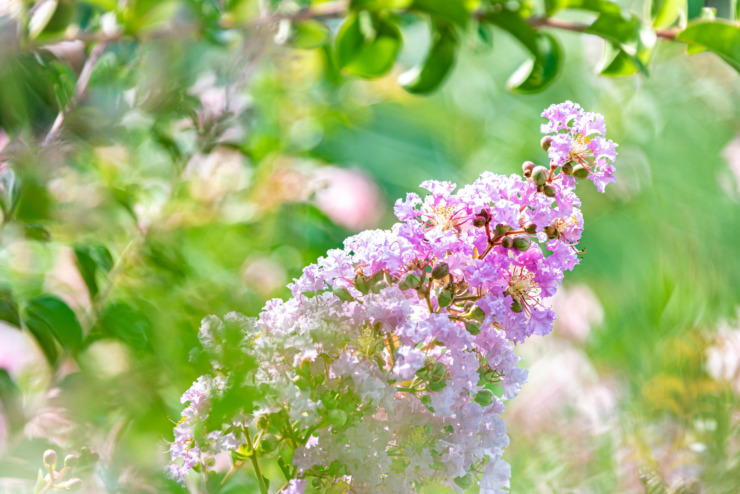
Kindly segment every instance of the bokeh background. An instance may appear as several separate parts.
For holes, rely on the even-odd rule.
[[[54,58],[26,57],[3,47],[0,64],[1,139],[14,149],[14,161],[1,164],[4,195],[11,189],[7,170],[24,186],[15,213],[0,230],[0,280],[4,294],[21,307],[42,294],[53,294],[73,309],[86,335],[84,342],[52,366],[28,330],[0,321],[0,368],[7,370],[0,424],[0,492],[29,492],[42,465],[41,453],[50,446],[63,455],[87,447],[101,455],[89,492],[177,492],[162,472],[173,424],[180,416],[179,396],[204,371],[192,357],[201,317],[235,311],[255,316],[268,298],[289,296],[285,285],[308,264],[358,230],[391,226],[393,202],[428,178],[468,184],[481,172],[520,173],[522,161],[546,162],[539,144],[540,112],[551,104],[570,99],[606,117],[608,137],[618,142],[617,181],[604,195],[582,186],[586,253],[554,302],[559,317],[553,334],[519,347],[531,379],[505,413],[511,441],[504,458],[512,464],[512,493],[737,493],[740,482],[740,76],[710,52],[687,56],[683,45],[660,42],[650,65],[650,77],[606,78],[593,73],[604,44],[594,37],[557,32],[566,54],[563,73],[547,90],[531,96],[507,92],[505,82],[526,55],[504,32],[495,32],[492,49],[468,41],[447,84],[431,97],[410,96],[396,84],[397,73],[422,56],[429,37],[421,24],[408,24],[399,65],[391,75],[372,82],[340,77],[325,70],[325,50],[297,50],[254,39],[254,54],[188,37],[152,38],[147,44],[115,43],[106,48],[94,70],[85,98],[68,114],[59,143],[40,150],[29,143],[45,134],[57,115],[52,102],[84,60],[81,44],[54,45]],[[56,85],[33,71],[50,60],[60,65]],[[257,492],[246,470],[230,492]]]

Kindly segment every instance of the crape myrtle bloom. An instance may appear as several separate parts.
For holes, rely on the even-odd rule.
[[[215,377],[202,377],[184,396],[183,422],[176,427],[170,474],[182,481],[190,468],[209,472],[208,456],[232,447],[233,469],[250,462],[260,480],[259,460],[274,456],[286,480],[282,492],[299,493],[310,487],[322,492],[392,493],[411,492],[430,482],[463,490],[478,484],[482,493],[493,494],[508,491],[511,470],[501,456],[509,441],[501,415],[506,401],[515,397],[528,376],[513,348],[531,336],[551,333],[555,315],[547,299],[555,295],[565,273],[580,262],[578,246],[584,224],[575,187],[573,160],[589,172],[600,191],[611,178],[614,143],[605,140],[603,118],[569,102],[546,109],[543,146],[550,154],[550,167],[523,164],[524,176],[502,176],[485,171],[474,183],[460,188],[450,182],[427,181],[421,185],[427,194],[409,193],[393,207],[399,222],[387,230],[367,230],[345,240],[343,248],[331,250],[289,285],[292,295],[288,300],[270,300],[255,320],[231,313],[222,321],[209,315],[199,333]],[[234,364],[233,354],[241,355],[248,364]],[[223,406],[222,396],[228,396],[231,408]],[[225,349],[231,349],[232,359],[225,358]],[[233,410],[234,396],[240,406]]]

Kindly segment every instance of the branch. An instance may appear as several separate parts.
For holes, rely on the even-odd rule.
[[[53,142],[60,130],[68,113],[78,104],[85,94],[92,74],[93,67],[107,46],[108,42],[101,42],[94,47],[85,63],[79,76],[75,88],[75,93],[72,99],[68,102],[67,106],[60,111],[53,124],[42,143],[42,148],[46,148]]]
[[[527,19],[527,22],[533,27],[546,27],[570,31],[588,34],[587,30],[590,26],[589,24],[577,23],[559,19],[544,17],[538,17],[534,16]],[[660,38],[673,41],[680,30],[676,28],[677,29],[659,29],[654,32]]]

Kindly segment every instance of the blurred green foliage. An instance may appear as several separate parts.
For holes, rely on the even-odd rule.
[[[429,178],[469,183],[483,170],[517,173],[523,160],[543,161],[538,142],[540,111],[567,98],[606,116],[610,137],[619,143],[618,184],[604,196],[583,190],[586,256],[568,283],[589,285],[604,307],[605,319],[579,347],[601,379],[615,383],[618,413],[611,430],[579,440],[579,416],[560,417],[569,427],[534,432],[510,420],[512,492],[735,492],[738,481],[740,401],[731,384],[707,374],[706,351],[717,343],[717,325],[736,320],[740,297],[740,183],[737,152],[722,155],[740,128],[740,39],[735,2],[707,3],[723,20],[715,20],[702,2],[667,1],[628,5],[601,1],[500,2],[408,0],[355,0],[346,5],[330,2],[170,1],[13,1],[0,18],[0,185],[0,319],[4,329],[30,335],[38,358],[28,367],[0,361],[0,403],[0,475],[4,492],[27,492],[36,481],[44,449],[78,453],[85,446],[101,455],[85,487],[91,492],[177,492],[162,472],[172,428],[180,413],[179,396],[208,366],[198,358],[197,328],[204,315],[236,311],[255,316],[268,298],[287,296],[286,282],[358,228],[391,225],[393,201]],[[321,169],[336,177],[339,169],[358,172],[380,199],[366,198],[377,219],[348,224],[349,207],[328,207],[316,178]],[[694,468],[698,484],[675,484],[675,464],[661,460],[665,448],[682,457],[677,464]],[[256,492],[253,476],[245,469],[219,492]],[[635,75],[627,79],[595,76],[593,64],[605,75]],[[267,475],[279,482],[278,466],[270,465]],[[268,22],[259,8],[277,12]]]

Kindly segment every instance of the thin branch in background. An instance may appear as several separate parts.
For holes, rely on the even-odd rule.
[[[108,42],[101,42],[94,47],[84,65],[78,78],[75,88],[75,93],[73,97],[63,109],[58,114],[52,126],[42,142],[42,148],[48,147],[56,138],[68,114],[83,98],[87,90],[94,66],[97,61],[107,46]]]

